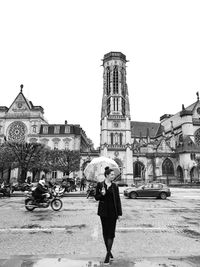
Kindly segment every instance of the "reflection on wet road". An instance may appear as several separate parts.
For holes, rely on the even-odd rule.
[[[103,266],[103,262],[105,255],[105,249],[102,237],[100,220],[97,215],[97,202],[93,199],[79,198],[63,198],[64,206],[60,212],[54,212],[50,210],[36,210],[31,213],[26,211],[24,207],[24,198],[9,198],[1,199],[0,204],[0,267],[43,267],[48,266],[63,267],[98,267]],[[115,267],[177,267],[200,266],[200,221],[200,202],[198,196],[200,197],[200,190],[189,190],[189,191],[177,189],[173,191],[172,197],[166,201],[154,199],[138,199],[134,200],[121,197],[123,209],[123,215],[121,219],[117,224],[116,233],[116,239],[113,248],[113,253],[116,259],[110,266]]]
[[[104,266],[103,262],[95,261],[69,259],[60,257],[50,258],[43,258],[38,259],[26,256],[22,257],[18,257],[5,260],[0,260],[0,267],[100,267]],[[199,257],[197,258],[156,258],[128,260],[122,260],[118,259],[112,262],[111,261],[109,266],[114,267],[162,267],[160,266],[167,267],[185,267],[198,266],[199,261]]]
[[[22,259],[18,257],[17,258],[13,258],[8,260],[0,260],[0,267],[98,267],[103,266],[103,263],[96,261],[77,260],[73,260],[64,258],[54,258],[34,259]]]

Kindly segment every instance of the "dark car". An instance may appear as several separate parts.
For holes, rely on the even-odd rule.
[[[134,199],[138,198],[139,197],[154,197],[162,199],[166,199],[167,197],[171,196],[171,193],[169,187],[167,187],[167,185],[160,183],[149,183],[145,185],[144,185],[134,188],[127,188],[124,192],[124,196]]]

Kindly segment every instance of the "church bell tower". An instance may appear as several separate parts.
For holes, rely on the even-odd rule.
[[[133,181],[133,171],[131,143],[131,122],[129,102],[128,90],[126,82],[126,56],[120,52],[111,52],[104,55],[103,62],[103,93],[100,125],[101,125],[100,143],[101,155],[109,157],[115,160],[118,164],[121,170],[122,176],[122,180],[129,182]]]

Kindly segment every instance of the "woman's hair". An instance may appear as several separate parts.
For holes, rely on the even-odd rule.
[[[105,166],[105,170],[104,175],[105,177],[110,174],[113,170],[114,169],[110,169],[108,165],[106,168]]]

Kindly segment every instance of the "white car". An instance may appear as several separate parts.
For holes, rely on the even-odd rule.
[[[124,194],[124,190],[125,190],[129,188],[133,189],[131,188],[135,187],[134,183],[132,186],[131,184],[131,187],[127,186],[129,185],[120,181],[115,183],[118,185],[119,191],[120,194]]]

